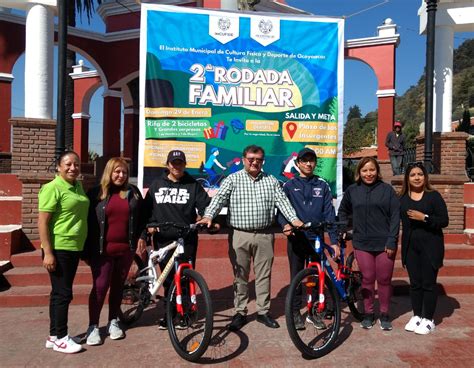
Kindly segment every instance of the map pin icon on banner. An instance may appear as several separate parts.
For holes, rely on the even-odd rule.
[[[287,124],[286,127],[287,132],[291,139],[292,139],[294,135],[296,132],[297,128],[297,124],[293,122],[291,122]]]

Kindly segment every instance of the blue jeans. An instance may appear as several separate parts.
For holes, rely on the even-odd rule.
[[[401,165],[403,157],[402,155],[396,155],[398,156],[392,155],[390,157],[391,166],[392,166],[393,175],[399,175],[402,173],[401,170]]]

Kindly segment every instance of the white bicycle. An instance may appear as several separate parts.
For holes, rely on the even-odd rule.
[[[184,249],[184,239],[190,232],[199,230],[196,224],[182,225],[170,222],[148,224],[146,228],[154,228],[158,232],[175,231],[178,235],[177,239],[166,246],[157,250],[153,249],[153,239],[147,243],[147,266],[136,253],[134,260],[136,266],[132,266],[131,271],[125,285],[119,319],[127,325],[137,321],[141,316],[145,308],[149,306],[154,298],[163,298],[157,294],[173,267],[176,271],[173,282],[166,297],[166,315],[169,334],[173,347],[182,358],[188,361],[195,362],[204,354],[211,340],[213,327],[213,309],[208,287],[204,279],[197,271],[193,270],[191,262],[183,257]],[[157,265],[172,250],[172,255],[161,274],[157,271]]]

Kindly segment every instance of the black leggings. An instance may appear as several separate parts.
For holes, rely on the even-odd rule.
[[[50,313],[50,335],[62,338],[68,334],[68,313],[69,305],[73,298],[73,294],[72,289],[73,283],[79,263],[81,252],[77,251],[54,250],[54,255],[56,259],[56,267],[55,271],[49,273],[52,289],[50,296],[49,315]]]
[[[416,243],[410,243],[408,249],[406,263],[410,281],[410,296],[414,315],[431,320],[432,321],[437,301],[437,287],[436,283],[438,271],[432,265],[427,254],[424,246]]]

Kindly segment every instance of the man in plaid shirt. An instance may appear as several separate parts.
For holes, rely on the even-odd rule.
[[[271,269],[273,260],[274,235],[270,229],[274,218],[275,206],[293,226],[298,227],[303,225],[275,177],[263,172],[264,149],[253,144],[244,149],[243,154],[244,169],[228,176],[222,183],[218,193],[213,197],[202,218],[198,223],[211,225],[212,221],[219,213],[223,206],[228,205],[227,222],[232,229],[229,238],[229,255],[234,271],[234,300],[235,314],[229,326],[230,330],[237,331],[247,322],[248,282],[251,261],[253,257],[256,291],[257,321],[271,328],[279,328],[278,322],[269,315]]]

